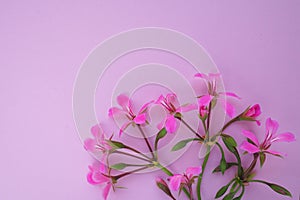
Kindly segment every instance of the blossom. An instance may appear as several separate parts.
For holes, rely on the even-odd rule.
[[[94,153],[92,154],[102,153],[103,155],[101,159],[103,161],[106,157],[106,155],[111,148],[110,146],[105,139],[105,135],[103,131],[103,130],[99,124],[97,124],[91,128],[91,132],[93,136],[93,138],[89,138],[84,141],[84,148],[89,152]]]
[[[115,107],[110,108],[108,113],[109,117],[114,117],[117,115],[122,115],[126,117],[128,119],[127,120],[121,127],[119,133],[120,136],[128,126],[132,124],[136,124],[140,125],[145,124],[147,120],[146,117],[146,113],[147,109],[152,102],[153,104],[153,101],[151,101],[143,105],[136,115],[135,112],[134,114],[132,103],[128,96],[124,94],[122,94],[117,97],[117,101],[121,108]]]
[[[104,164],[97,162],[96,161],[93,165],[89,166],[89,172],[87,175],[87,180],[90,184],[95,185],[104,185],[103,191],[102,193],[103,199],[105,199],[106,200],[110,190],[113,185],[112,179],[105,175],[107,170],[106,171],[106,167]]]
[[[241,119],[245,120],[256,121],[257,124],[260,125],[260,121],[256,119],[257,117],[261,115],[261,109],[259,104],[256,104],[248,108],[242,113],[241,118]]]
[[[207,85],[208,90],[208,94],[200,97],[198,98],[205,98],[210,100],[206,104],[206,106],[204,106],[199,103],[200,111],[200,117],[201,115],[201,111],[203,115],[204,114],[207,113],[208,108],[207,107],[213,99],[218,99],[220,100],[227,115],[232,118],[235,114],[235,109],[233,105],[227,102],[225,98],[228,97],[232,97],[238,99],[240,99],[240,97],[234,93],[230,92],[217,92],[217,83],[216,78],[220,78],[218,77],[222,76],[218,73],[210,73],[206,74],[202,73],[198,73],[194,75],[196,76],[195,77],[201,78],[205,80]],[[211,97],[215,97],[213,98],[208,98],[208,96]]]
[[[290,142],[295,141],[295,137],[293,133],[287,132],[279,134],[276,134],[279,126],[278,122],[269,118],[266,121],[266,132],[264,141],[260,144],[254,133],[253,133],[249,131],[245,130],[241,133],[248,138],[250,142],[246,141],[243,142],[240,147],[243,150],[247,151],[247,152],[252,154],[260,152],[267,153],[278,156],[282,156],[283,154],[279,152],[275,151],[269,149],[274,142]]]
[[[170,186],[171,190],[176,191],[180,188],[181,184],[190,184],[192,183],[194,178],[198,176],[202,171],[201,165],[200,167],[191,167],[187,168],[184,174],[176,174],[170,177]]]
[[[170,93],[165,96],[165,97],[162,95],[159,97],[155,103],[163,106],[167,112],[167,116],[165,118],[158,126],[159,130],[160,129],[165,126],[166,129],[168,133],[175,133],[178,127],[176,120],[174,116],[177,113],[187,112],[193,110],[197,109],[197,105],[195,104],[186,104],[182,106],[179,106],[176,94],[172,93]]]

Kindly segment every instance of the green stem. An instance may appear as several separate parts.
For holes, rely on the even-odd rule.
[[[208,146],[207,148],[207,152],[202,165],[202,171],[198,177],[197,186],[197,194],[198,200],[201,200],[201,185],[203,177],[204,172],[210,155],[210,148],[212,147]]]
[[[200,135],[197,133],[198,132],[194,130],[188,123],[184,121],[185,120],[180,117],[176,116],[174,117],[179,120],[192,132],[199,138],[202,140],[204,140],[204,138]]]
[[[152,155],[152,159],[156,158],[155,157],[154,153],[153,152],[152,148],[144,132],[140,126],[141,125],[137,125],[137,126],[141,133],[148,147],[148,148]]]
[[[151,166],[145,166],[141,168],[140,168],[127,172],[124,173],[113,177],[115,178],[113,179],[117,180],[124,177],[137,172],[144,170],[150,167]]]
[[[252,171],[256,165],[258,158],[259,155],[258,154],[254,154],[254,156],[253,160],[250,165],[245,171],[244,174],[244,178],[248,178],[247,177]]]
[[[238,115],[238,116],[232,119],[224,125],[220,132],[221,133],[227,129],[230,125],[237,121],[239,121],[240,115]]]

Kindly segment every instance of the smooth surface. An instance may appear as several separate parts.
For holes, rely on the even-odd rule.
[[[299,137],[299,105],[300,95],[298,87],[299,83],[300,22],[299,1],[268,0],[264,1],[192,1],[188,2],[176,1],[118,1],[65,1],[37,1],[16,1],[2,2],[0,10],[0,78],[1,96],[0,155],[1,159],[0,172],[0,199],[13,200],[21,199],[32,200],[43,199],[48,200],[53,199],[64,200],[101,199],[101,193],[98,189],[87,184],[85,177],[88,165],[92,159],[84,150],[75,130],[72,115],[72,97],[73,83],[80,65],[91,50],[99,43],[112,35],[128,29],[147,26],[158,26],[178,30],[192,37],[206,48],[222,73],[226,89],[237,93],[244,98],[242,104],[260,103],[265,116],[271,116],[280,122],[279,132],[288,131],[294,132]],[[299,196],[300,160],[299,140],[293,144],[275,144],[274,149],[288,152],[288,157],[284,159],[269,157],[264,169],[258,171],[257,177],[279,183],[290,189],[296,200]],[[156,187],[154,183],[155,173],[130,177],[124,185],[129,188],[110,195],[110,199],[167,199]],[[243,199],[288,199],[275,194],[266,187],[252,184]],[[211,197],[217,188],[225,183],[226,177],[212,176],[206,173],[203,194]],[[179,163],[192,163],[186,155],[172,169],[180,173],[186,166]],[[239,126],[229,132],[238,136],[241,127]],[[210,161],[209,168],[218,162],[219,158]],[[194,148],[186,153],[195,152]],[[98,109],[104,112],[107,108]]]

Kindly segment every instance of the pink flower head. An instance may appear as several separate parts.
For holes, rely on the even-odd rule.
[[[123,124],[119,132],[119,135],[121,135],[126,128],[130,125],[133,124],[137,124],[141,125],[146,123],[147,119],[147,117],[146,113],[148,108],[153,101],[151,101],[143,105],[136,115],[135,112],[134,114],[132,107],[133,109],[132,103],[128,96],[124,94],[122,94],[117,97],[117,101],[121,108],[115,107],[110,108],[108,114],[109,112],[109,117],[113,117],[117,115],[124,115],[129,120]]]
[[[246,119],[247,120],[251,120],[256,121],[258,125],[260,125],[260,121],[256,119],[257,117],[261,115],[261,109],[259,104],[256,104],[252,106],[251,107],[246,109],[246,110],[242,115],[241,117]]]
[[[110,190],[113,185],[111,178],[110,178],[106,175],[105,175],[107,172],[106,167],[104,164],[97,162],[90,166],[89,167],[89,172],[87,175],[87,180],[90,184],[95,185],[104,185],[102,196],[106,200]]]
[[[165,98],[163,95],[160,96],[156,102],[156,104],[159,104],[163,106],[167,112],[167,116],[166,117],[158,126],[159,129],[163,128],[165,125],[167,132],[172,133],[176,132],[176,131],[178,127],[176,120],[174,116],[177,113],[187,112],[193,110],[197,109],[197,105],[193,104],[188,104],[181,106],[180,107],[177,98],[177,96],[173,93],[169,93],[171,94],[167,94]]]
[[[102,153],[103,155],[101,160],[104,160],[108,152],[111,148],[105,139],[105,135],[100,125],[96,125],[91,128],[91,132],[93,136],[93,138],[89,138],[84,141],[84,148],[89,152],[94,153],[92,154]]]
[[[208,113],[208,106],[212,100],[213,98],[213,96],[209,95],[203,95],[205,96],[201,96],[198,100],[199,108],[199,114],[202,119],[206,118],[206,117]]]
[[[272,143],[277,142],[290,142],[295,141],[295,137],[293,133],[287,132],[279,134],[276,134],[277,130],[279,126],[278,122],[269,118],[266,121],[266,133],[264,141],[261,143],[259,143],[257,138],[254,133],[244,130],[242,134],[248,138],[250,142],[246,141],[243,142],[240,147],[243,150],[247,151],[247,152],[252,154],[260,152],[263,152],[278,156],[282,156],[284,154],[276,151],[270,150],[268,149],[270,148]]]
[[[217,83],[216,79],[220,77],[221,75],[218,73],[210,73],[206,74],[202,73],[199,73],[195,74],[195,77],[201,78],[205,80],[207,84],[208,91],[208,95],[205,95],[201,97],[206,97],[208,100],[208,96],[213,97],[216,99],[219,99],[223,105],[225,112],[228,116],[232,118],[235,114],[235,109],[233,105],[229,103],[225,100],[225,97],[233,97],[239,99],[240,99],[240,97],[234,93],[230,92],[217,92]],[[200,117],[201,115],[201,113],[205,115],[208,112],[206,108],[207,108],[207,106],[205,107],[199,103],[200,113]],[[209,100],[208,105],[213,99],[214,98],[210,98],[210,102]]]
[[[170,177],[170,186],[171,190],[176,191],[180,188],[181,184],[190,184],[192,183],[194,178],[198,176],[202,171],[202,168],[200,167],[190,167],[188,168],[187,168],[184,174],[176,174]]]

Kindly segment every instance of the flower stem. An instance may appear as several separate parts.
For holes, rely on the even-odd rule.
[[[202,164],[202,171],[198,177],[197,186],[197,194],[198,200],[201,200],[201,185],[203,177],[204,172],[210,155],[210,148],[212,147],[208,146],[207,149],[206,155]]]
[[[122,174],[115,176],[114,177],[115,180],[117,180],[124,177],[137,172],[144,170],[150,167],[150,165],[149,167],[148,165],[143,167],[127,172],[126,172]]]
[[[153,152],[153,150],[145,134],[140,125],[137,125],[137,126],[141,133],[145,141],[152,156],[152,160],[153,158],[154,160],[155,156]]]
[[[257,153],[253,155],[255,156],[254,157],[253,160],[250,165],[245,171],[244,174],[244,178],[248,178],[247,177],[252,171],[256,165],[258,158],[259,155]]]
[[[147,162],[152,163],[152,161],[138,156],[125,152],[114,150],[116,151],[111,152],[114,153],[116,153],[125,155],[139,159]]]
[[[174,117],[179,120],[192,132],[199,138],[202,140],[204,140],[204,138],[200,135],[196,132],[198,131],[196,131],[186,122],[185,121],[183,118],[176,116]]]

